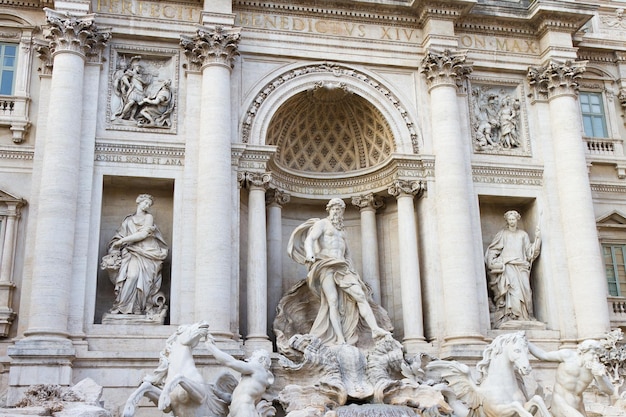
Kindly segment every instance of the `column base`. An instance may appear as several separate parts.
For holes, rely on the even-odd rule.
[[[65,386],[70,386],[72,379],[72,362],[76,355],[75,349],[71,341],[60,337],[44,336],[37,337],[33,336],[18,341],[6,350],[12,360],[9,375],[9,386],[7,394],[7,405],[12,406],[20,400],[28,387],[37,384],[51,384]]]
[[[259,350],[260,349],[265,350],[271,353],[273,351],[273,347],[272,343],[267,336],[249,336],[246,340],[244,344],[244,348],[248,356],[255,350]]]
[[[440,358],[444,359],[449,358],[461,359],[462,358],[480,358],[485,348],[488,344],[485,340],[484,336],[480,335],[465,335],[461,336],[451,337],[444,338],[444,342],[441,347]]]
[[[405,338],[402,343],[404,349],[407,354],[412,355],[420,353],[433,353],[433,348],[432,344],[428,343],[424,338]]]

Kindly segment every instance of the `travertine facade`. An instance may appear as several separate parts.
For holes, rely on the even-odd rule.
[[[103,386],[105,407],[118,411],[146,372],[155,368],[164,342],[178,325],[207,320],[218,347],[238,357],[257,348],[272,350],[275,310],[283,294],[306,275],[306,268],[287,257],[287,242],[294,229],[306,219],[324,216],[327,200],[340,197],[346,204],[345,229],[355,266],[394,325],[393,335],[408,352],[475,361],[490,341],[511,329],[526,330],[528,339],[550,351],[602,336],[613,327],[626,326],[626,184],[626,24],[623,0],[513,0],[338,0],[334,1],[162,0],[5,0],[0,7],[0,301],[0,389],[12,405],[27,386],[38,383],[69,385],[89,376]],[[163,262],[161,287],[168,310],[164,324],[108,319],[117,294],[101,264],[109,242],[141,193],[153,196],[152,215],[169,250]],[[518,225],[535,242],[535,230],[541,230],[541,253],[530,270],[532,319],[498,328],[484,256],[510,209],[522,215]],[[210,377],[220,366],[205,348],[195,362]],[[555,367],[541,365],[539,374],[547,386],[553,381]]]

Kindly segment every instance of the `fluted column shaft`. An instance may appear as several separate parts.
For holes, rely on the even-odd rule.
[[[269,173],[262,174],[252,173],[244,173],[242,180],[249,191],[248,202],[248,248],[247,271],[247,325],[246,348],[250,350],[262,348],[271,348],[267,332],[267,296],[268,292],[267,273],[267,233],[266,224],[265,193],[271,177]]]
[[[189,60],[190,64],[200,66],[202,71],[200,139],[198,145],[197,201],[196,212],[196,282],[195,319],[209,321],[212,333],[221,339],[233,339],[230,316],[233,306],[231,302],[232,232],[231,135],[230,75],[239,37],[239,30],[219,28],[199,29],[195,37],[181,37],[181,43]]]
[[[424,341],[424,333],[422,303],[421,282],[419,267],[419,257],[417,239],[417,226],[415,216],[415,210],[413,201],[415,196],[423,191],[422,183],[415,181],[410,181],[396,180],[389,188],[388,192],[396,197],[398,206],[398,229],[402,306],[404,329],[404,345],[408,353],[419,352],[419,343]]]
[[[290,201],[290,195],[275,189],[271,189],[266,192],[267,216],[267,260],[268,264],[267,268],[268,284],[268,325],[271,327],[276,315],[276,308],[283,293],[283,287],[282,260],[283,256],[282,243],[282,206]]]
[[[585,155],[585,144],[581,135],[580,108],[577,98],[578,79],[584,71],[584,63],[568,62],[564,64],[551,63],[531,73],[531,81],[536,87],[547,93],[551,119],[551,128],[557,188],[568,268],[579,339],[602,337],[609,330],[610,322],[606,298],[608,292],[603,259],[598,240],[592,196]]]
[[[361,230],[362,266],[362,276],[365,282],[371,287],[373,300],[378,304],[381,304],[381,292],[379,262],[379,253],[377,231],[376,210],[384,205],[381,197],[369,194],[362,196],[356,196],[352,198],[352,204],[356,206],[360,210]]]
[[[93,15],[75,18],[46,9],[48,21],[51,25],[50,33],[46,36],[50,41],[50,49],[53,54],[53,71],[51,81],[50,96],[55,102],[49,108],[45,152],[43,156],[38,210],[32,283],[31,308],[26,336],[53,336],[66,338],[68,329],[68,311],[72,272],[72,258],[74,251],[75,225],[77,213],[78,169],[80,165],[82,98],[86,54],[95,47],[100,47],[103,40],[93,22]]]
[[[465,55],[446,51],[440,54],[429,52],[423,61],[422,66],[429,85],[433,139],[433,145],[435,156],[435,199],[441,274],[444,292],[445,316],[445,328],[444,339],[451,344],[457,344],[482,342],[483,338],[481,334],[477,287],[475,277],[474,242],[471,224],[470,212],[472,195],[468,180],[471,176],[471,168],[466,156],[467,143],[462,135],[457,96],[457,82],[472,70],[465,64]]]

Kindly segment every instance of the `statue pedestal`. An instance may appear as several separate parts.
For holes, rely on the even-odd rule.
[[[538,321],[530,321],[513,320],[502,323],[499,327],[500,330],[546,330],[546,324],[542,322]]]
[[[102,324],[131,325],[163,325],[167,311],[165,308],[163,311],[157,314],[119,314],[105,313],[102,318]]]

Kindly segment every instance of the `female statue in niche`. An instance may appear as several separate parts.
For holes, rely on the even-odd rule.
[[[535,320],[533,316],[532,297],[530,282],[530,274],[533,261],[539,256],[541,244],[540,231],[538,226],[535,232],[535,241],[531,242],[527,233],[518,228],[518,221],[522,218],[516,210],[510,210],[503,215],[508,225],[497,234],[487,249],[485,256],[485,261],[489,278],[488,283],[493,295],[493,300],[495,307],[494,327],[498,328],[507,321],[530,321]]]
[[[162,280],[162,264],[168,253],[168,247],[148,210],[153,205],[153,197],[148,194],[141,194],[136,198],[137,208],[135,213],[127,216],[108,245],[108,254],[102,258],[101,268],[108,271],[110,279],[115,286],[115,301],[110,311],[111,314],[131,314],[152,315],[159,314],[164,308],[164,296],[160,291]]]

